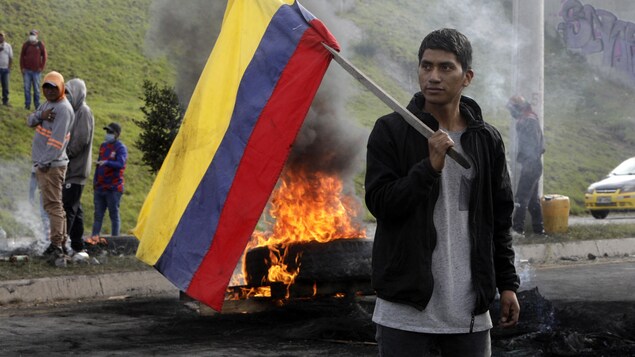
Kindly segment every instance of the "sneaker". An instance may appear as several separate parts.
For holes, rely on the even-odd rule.
[[[524,232],[515,230],[516,229],[511,229],[511,235],[513,239],[521,239],[525,238]]]
[[[49,264],[56,266],[65,266],[67,256],[64,253],[62,247],[52,244],[50,244],[47,249],[43,252],[42,256],[47,260]]]
[[[42,254],[43,257],[48,257],[48,256],[60,254],[64,254],[63,251],[62,247],[55,245],[51,243],[47,248]]]
[[[80,250],[82,251],[74,252],[71,258],[72,261],[76,263],[88,263],[90,257],[86,250]]]

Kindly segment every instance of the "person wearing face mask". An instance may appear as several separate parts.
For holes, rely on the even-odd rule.
[[[44,43],[38,39],[39,32],[36,30],[31,30],[27,41],[23,44],[20,56],[20,67],[23,77],[25,101],[25,108],[30,111],[31,99],[31,87],[33,90],[33,98],[34,108],[38,109],[40,105],[40,79],[41,73],[44,69],[47,59],[47,53]]]
[[[104,242],[99,238],[106,209],[109,211],[109,215],[111,222],[111,236],[118,236],[120,232],[120,217],[119,212],[120,202],[124,188],[124,172],[126,167],[127,155],[127,148],[119,139],[121,132],[121,126],[117,123],[111,123],[103,128],[106,132],[104,140],[99,149],[99,154],[93,181],[94,191],[94,220],[91,237],[88,239],[89,243],[93,243]]]

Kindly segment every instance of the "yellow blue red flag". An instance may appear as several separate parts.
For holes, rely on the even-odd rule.
[[[140,212],[134,234],[140,241],[137,253],[139,259],[153,266],[177,287],[192,297],[220,311],[229,281],[275,185],[294,141],[332,57],[321,42],[339,50],[337,41],[323,24],[296,1],[272,0],[229,0],[220,33],[188,106],[181,128],[157,176]]]

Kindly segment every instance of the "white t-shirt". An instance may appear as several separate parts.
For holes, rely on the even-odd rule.
[[[426,308],[422,312],[408,305],[391,302],[378,298],[376,302],[373,318],[374,322],[387,327],[413,332],[443,334],[466,333],[470,332],[472,313],[475,307],[476,297],[473,287],[471,268],[468,215],[471,184],[474,174],[473,169],[465,169],[449,157],[441,174],[439,196],[435,206],[433,219],[437,233],[437,243],[432,256],[432,272],[434,280],[433,294]],[[491,316],[487,313],[475,316],[473,331],[477,332],[492,329]],[[463,155],[460,140],[463,131],[448,133],[455,143],[454,149]]]

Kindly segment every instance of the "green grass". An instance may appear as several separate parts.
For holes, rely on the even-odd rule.
[[[50,53],[46,71],[57,70],[68,79],[79,77],[85,80],[88,88],[87,101],[95,114],[96,124],[93,158],[105,133],[100,129],[111,121],[119,121],[123,127],[122,140],[128,147],[130,155],[126,172],[126,191],[122,200],[122,233],[127,233],[135,226],[138,213],[154,178],[141,161],[141,154],[133,145],[141,130],[132,123],[132,119],[142,119],[142,83],[145,78],[163,84],[174,84],[175,71],[164,58],[148,58],[144,51],[145,33],[149,26],[149,7],[152,0],[70,0],[54,2],[42,0],[3,0],[0,12],[0,24],[17,57],[29,30],[37,28]],[[545,53],[545,135],[547,151],[545,155],[544,192],[565,195],[570,198],[572,215],[584,213],[583,198],[586,187],[603,176],[617,164],[635,153],[635,121],[632,88],[602,80],[603,76],[589,67],[583,57],[566,52],[557,38],[547,38]],[[362,37],[342,50],[354,63],[401,103],[406,105],[417,83],[412,83],[416,64],[416,53],[422,35],[438,20],[412,15],[421,13],[423,5],[431,5],[432,0],[422,2],[366,0],[357,2],[356,11],[341,14],[362,29]],[[22,80],[15,62],[11,78],[11,108],[0,107],[0,226],[10,237],[28,234],[31,229],[24,219],[15,215],[24,207],[27,191],[32,130],[24,124],[28,112],[23,109]],[[359,91],[346,105],[352,117],[368,128],[380,116],[391,110],[361,86],[355,83]],[[510,118],[504,109],[486,112],[486,119],[496,125],[506,141],[509,133]],[[91,230],[93,214],[92,185],[89,181],[82,198],[85,214],[85,230]],[[363,173],[354,177],[358,194],[363,195]],[[489,94],[488,89],[478,87],[471,93],[476,99]],[[102,232],[109,234],[110,224],[106,216]],[[399,26],[395,26],[395,19],[399,19]],[[373,219],[366,213],[366,220]]]
[[[558,243],[563,243],[590,240],[605,239],[614,239],[628,237],[635,237],[635,225],[626,224],[593,225],[570,225],[566,233],[550,233],[547,237],[538,235],[528,235],[520,241],[514,243],[517,244],[535,244]]]
[[[544,106],[544,127],[546,150],[544,157],[543,190],[545,194],[560,194],[570,197],[571,215],[585,214],[584,194],[588,185],[602,178],[619,163],[635,154],[635,113],[633,88],[607,80],[605,75],[588,65],[584,57],[567,51],[562,45],[562,41],[549,35],[553,31],[549,29],[545,41]],[[394,78],[396,68],[411,68],[415,72],[416,56],[421,39],[430,29],[431,24],[439,19],[425,18],[425,5],[431,5],[436,1],[417,2],[366,0],[358,3],[355,11],[342,14],[364,30],[359,40],[351,45],[353,50],[352,61],[370,77],[404,105],[409,102],[412,85],[402,78]],[[371,126],[374,120],[390,111],[367,91],[361,90],[349,103],[349,108],[362,125]],[[495,125],[501,133],[509,151],[512,146],[509,142],[510,120],[509,115],[505,109],[484,108],[485,119]],[[478,69],[474,85],[466,93],[479,101],[492,95],[498,88],[483,87],[478,78]],[[394,27],[394,19],[399,19],[399,27]],[[392,66],[386,66],[386,57],[392,62]],[[486,44],[475,41],[474,46]],[[452,11],[448,10],[447,16],[451,17]],[[423,18],[411,14],[423,14]],[[493,69],[505,71],[504,67]],[[386,68],[392,68],[387,74]]]
[[[19,64],[20,49],[30,29],[35,28],[40,31],[40,39],[45,43],[49,57],[44,73],[53,70],[60,71],[66,80],[76,77],[84,79],[88,88],[87,101],[95,117],[95,137],[93,145],[94,159],[104,135],[103,127],[113,121],[121,122],[123,129],[121,140],[128,146],[129,156],[125,177],[126,186],[121,206],[122,234],[128,233],[136,223],[137,215],[153,180],[147,169],[141,162],[141,154],[133,145],[141,130],[133,124],[132,119],[141,119],[143,115],[139,109],[142,105],[142,83],[145,78],[161,84],[174,82],[174,71],[165,59],[150,59],[144,55],[144,42],[145,32],[148,27],[150,0],[70,0],[62,2],[52,2],[41,0],[8,0],[3,2],[0,20],[7,41],[12,45],[16,59],[11,76],[10,108],[0,107],[0,129],[3,139],[0,145],[0,164],[3,168],[0,178],[0,226],[11,236],[19,236],[29,232],[31,228],[17,221],[14,215],[26,198],[29,173],[31,139],[34,131],[24,124],[28,113],[24,108],[24,99]],[[82,197],[85,214],[85,230],[90,231],[93,222],[92,175]],[[110,222],[106,216],[102,230],[107,235],[110,231]]]
[[[79,275],[91,275],[146,270],[154,269],[140,261],[135,256],[102,256],[97,258],[100,264],[84,264],[70,263],[64,268],[60,268],[52,266],[44,259],[35,257],[30,257],[29,261],[11,262],[4,261],[0,262],[0,281],[4,281],[24,279],[34,279],[48,277]]]

